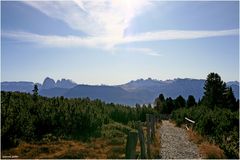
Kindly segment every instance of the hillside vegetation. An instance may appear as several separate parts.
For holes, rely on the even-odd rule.
[[[238,153],[239,147],[239,100],[235,99],[232,89],[226,86],[219,75],[215,73],[210,73],[207,78],[204,85],[204,97],[196,102],[194,96],[190,95],[186,101],[180,94],[176,99],[166,98],[161,94],[155,100],[154,107],[136,104],[136,107],[131,107],[118,104],[106,103],[100,100],[91,100],[88,98],[75,98],[69,99],[62,97],[55,97],[51,98],[43,97],[38,95],[38,88],[36,84],[33,90],[33,94],[1,91],[1,120],[2,126],[1,130],[2,150],[6,150],[25,143],[54,142],[59,139],[66,140],[74,140],[72,146],[79,146],[78,142],[89,142],[87,146],[96,144],[94,142],[90,142],[91,138],[101,138],[95,139],[96,143],[102,142],[102,138],[108,139],[108,142],[104,141],[102,145],[98,145],[98,149],[114,144],[115,149],[109,154],[105,149],[98,152],[104,155],[102,158],[124,158],[124,149],[123,145],[128,131],[134,128],[134,123],[137,121],[145,122],[147,113],[158,115],[169,114],[178,126],[186,122],[184,118],[187,117],[195,121],[193,128],[196,132],[207,138],[211,143],[216,143],[224,150],[225,154],[228,158],[240,158]],[[73,158],[70,156],[58,155],[53,158]],[[92,158],[88,155],[78,155],[74,158],[82,157],[83,158]],[[63,142],[55,142],[60,144],[63,143],[67,145],[64,140]],[[115,145],[122,145],[121,147]],[[31,156],[26,158],[35,157]]]
[[[63,97],[51,98],[42,97],[37,95],[37,90],[35,90],[33,95],[24,93],[10,92],[1,92],[1,112],[2,128],[1,132],[2,146],[2,150],[10,147],[17,146],[19,142],[24,141],[30,142],[31,141],[41,140],[46,134],[51,134],[57,137],[62,137],[66,139],[77,139],[86,140],[92,137],[96,137],[101,136],[101,129],[103,125],[112,122],[118,122],[126,125],[132,121],[145,121],[145,115],[148,113],[156,113],[153,109],[145,106],[141,107],[133,108],[121,105],[113,104],[107,104],[99,100],[91,100],[88,98],[67,99]]]
[[[226,87],[226,84],[222,81],[220,76],[215,73],[210,73],[208,76],[204,86],[204,95],[202,99],[197,103],[194,97],[190,95],[186,101],[182,96],[177,97],[174,101],[170,98],[165,98],[161,93],[155,101],[155,107],[159,113],[171,114],[171,118],[179,125],[186,123],[185,116],[197,122],[193,125],[193,129],[208,139],[210,142],[218,144],[224,151],[226,156],[229,158],[239,158],[239,100],[236,100],[234,96],[231,88]],[[208,158],[214,158],[213,156]]]

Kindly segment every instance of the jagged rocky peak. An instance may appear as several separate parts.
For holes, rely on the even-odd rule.
[[[148,79],[145,80],[151,81],[153,80],[153,79],[149,77]]]
[[[77,84],[71,80],[69,79],[64,79],[64,78],[60,80],[57,80],[56,85],[56,87],[61,88],[72,88],[76,86]]]
[[[56,87],[55,81],[52,79],[48,77],[46,78],[44,79],[46,80],[44,80],[42,85],[42,89],[48,89]]]
[[[44,80],[41,90],[42,89],[46,89],[57,88],[55,87],[60,88],[67,88],[67,89],[75,87],[77,84],[71,80],[70,79],[66,79],[64,78],[60,80],[57,80],[56,82],[52,79],[48,77]]]

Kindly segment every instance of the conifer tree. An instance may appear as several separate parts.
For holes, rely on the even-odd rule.
[[[236,98],[235,98],[231,87],[227,88],[225,95],[225,97],[226,107],[232,110],[236,110],[239,109],[235,106],[237,106],[236,103]]]
[[[213,107],[216,106],[223,107],[225,105],[225,101],[224,94],[226,90],[226,83],[222,81],[220,76],[216,73],[211,73],[207,76],[207,80],[205,81],[204,90],[203,103],[207,106],[211,108],[215,108]]]
[[[38,96],[38,87],[36,83],[34,86],[34,89],[32,90],[33,92],[33,99],[36,103]]]
[[[187,101],[187,107],[191,107],[196,105],[196,103],[195,99],[193,95],[189,95]]]

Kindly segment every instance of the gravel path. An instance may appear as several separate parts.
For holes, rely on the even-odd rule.
[[[160,152],[161,158],[166,159],[195,159],[200,158],[198,149],[196,144],[193,143],[188,140],[188,136],[187,135],[186,130],[178,127],[175,127],[174,124],[173,124],[166,120],[163,120],[162,123],[160,130],[161,140],[161,145]]]

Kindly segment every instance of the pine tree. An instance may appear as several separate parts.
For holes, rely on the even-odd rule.
[[[231,87],[227,88],[225,95],[225,97],[226,107],[232,110],[236,110],[239,108],[236,108],[236,98],[235,98]]]
[[[196,103],[195,99],[193,95],[189,95],[187,101],[187,107],[191,107],[196,105]]]
[[[166,114],[170,114],[173,110],[175,108],[174,103],[171,97],[167,98],[166,99],[166,100],[163,106],[163,113]]]
[[[184,98],[180,95],[181,96],[178,96],[175,100],[175,104],[176,108],[182,108],[186,106],[186,102]]]
[[[205,81],[204,90],[203,103],[207,106],[211,108],[214,108],[214,106],[218,106],[221,107],[225,105],[224,94],[226,90],[226,83],[222,81],[220,76],[216,73],[211,73],[207,76],[207,80]]]
[[[154,107],[159,113],[162,112],[163,108],[165,104],[165,99],[163,94],[160,94],[159,97],[156,98],[154,104],[155,106]]]
[[[36,83],[34,86],[34,89],[32,90],[33,92],[33,100],[36,102],[38,98],[38,87]]]

